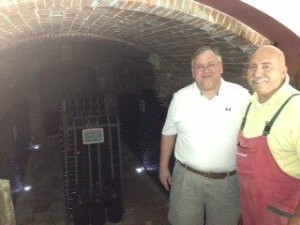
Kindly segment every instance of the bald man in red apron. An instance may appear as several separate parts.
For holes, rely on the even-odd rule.
[[[261,47],[252,54],[247,74],[248,81],[254,92],[251,101],[246,111],[238,139],[237,170],[239,175],[240,183],[243,225],[300,225],[300,93],[290,85],[283,52],[273,46],[268,45]]]

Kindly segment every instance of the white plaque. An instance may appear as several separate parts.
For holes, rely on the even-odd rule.
[[[82,134],[83,144],[87,145],[88,144],[103,143],[104,141],[104,133],[103,128],[93,128],[91,129],[86,129],[82,130]]]

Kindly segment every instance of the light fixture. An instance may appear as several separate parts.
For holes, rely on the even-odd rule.
[[[136,170],[137,173],[141,173],[145,170],[144,169],[143,167],[140,167],[136,168]]]
[[[32,187],[33,186],[27,185],[23,187],[23,190],[26,192],[30,191],[32,188]]]
[[[34,151],[41,150],[43,146],[42,144],[35,143],[35,141],[33,137],[34,136],[31,136],[29,145],[28,149]]]

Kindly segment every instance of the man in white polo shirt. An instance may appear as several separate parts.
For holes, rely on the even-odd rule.
[[[248,90],[238,85],[226,81],[221,78],[223,71],[222,59],[219,51],[215,48],[204,46],[196,50],[192,58],[191,64],[192,74],[195,82],[175,93],[171,102],[162,132],[159,176],[161,182],[168,191],[171,186],[170,199],[169,220],[172,225],[198,225],[202,224],[213,225],[236,225],[240,215],[240,211],[238,182],[235,169],[236,148],[236,141],[241,121],[250,97]],[[174,147],[176,161],[172,176],[170,171],[169,164]]]

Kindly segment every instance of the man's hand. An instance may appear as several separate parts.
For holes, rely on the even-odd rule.
[[[171,174],[169,169],[167,168],[160,168],[159,171],[159,178],[161,182],[167,191],[169,191],[170,188],[169,187],[171,184]]]
[[[174,146],[177,135],[173,135],[169,136],[162,135],[161,142],[160,158],[159,169],[159,178],[164,187],[167,191],[169,191],[171,183],[171,175],[169,167],[169,163],[171,155],[173,151]]]

